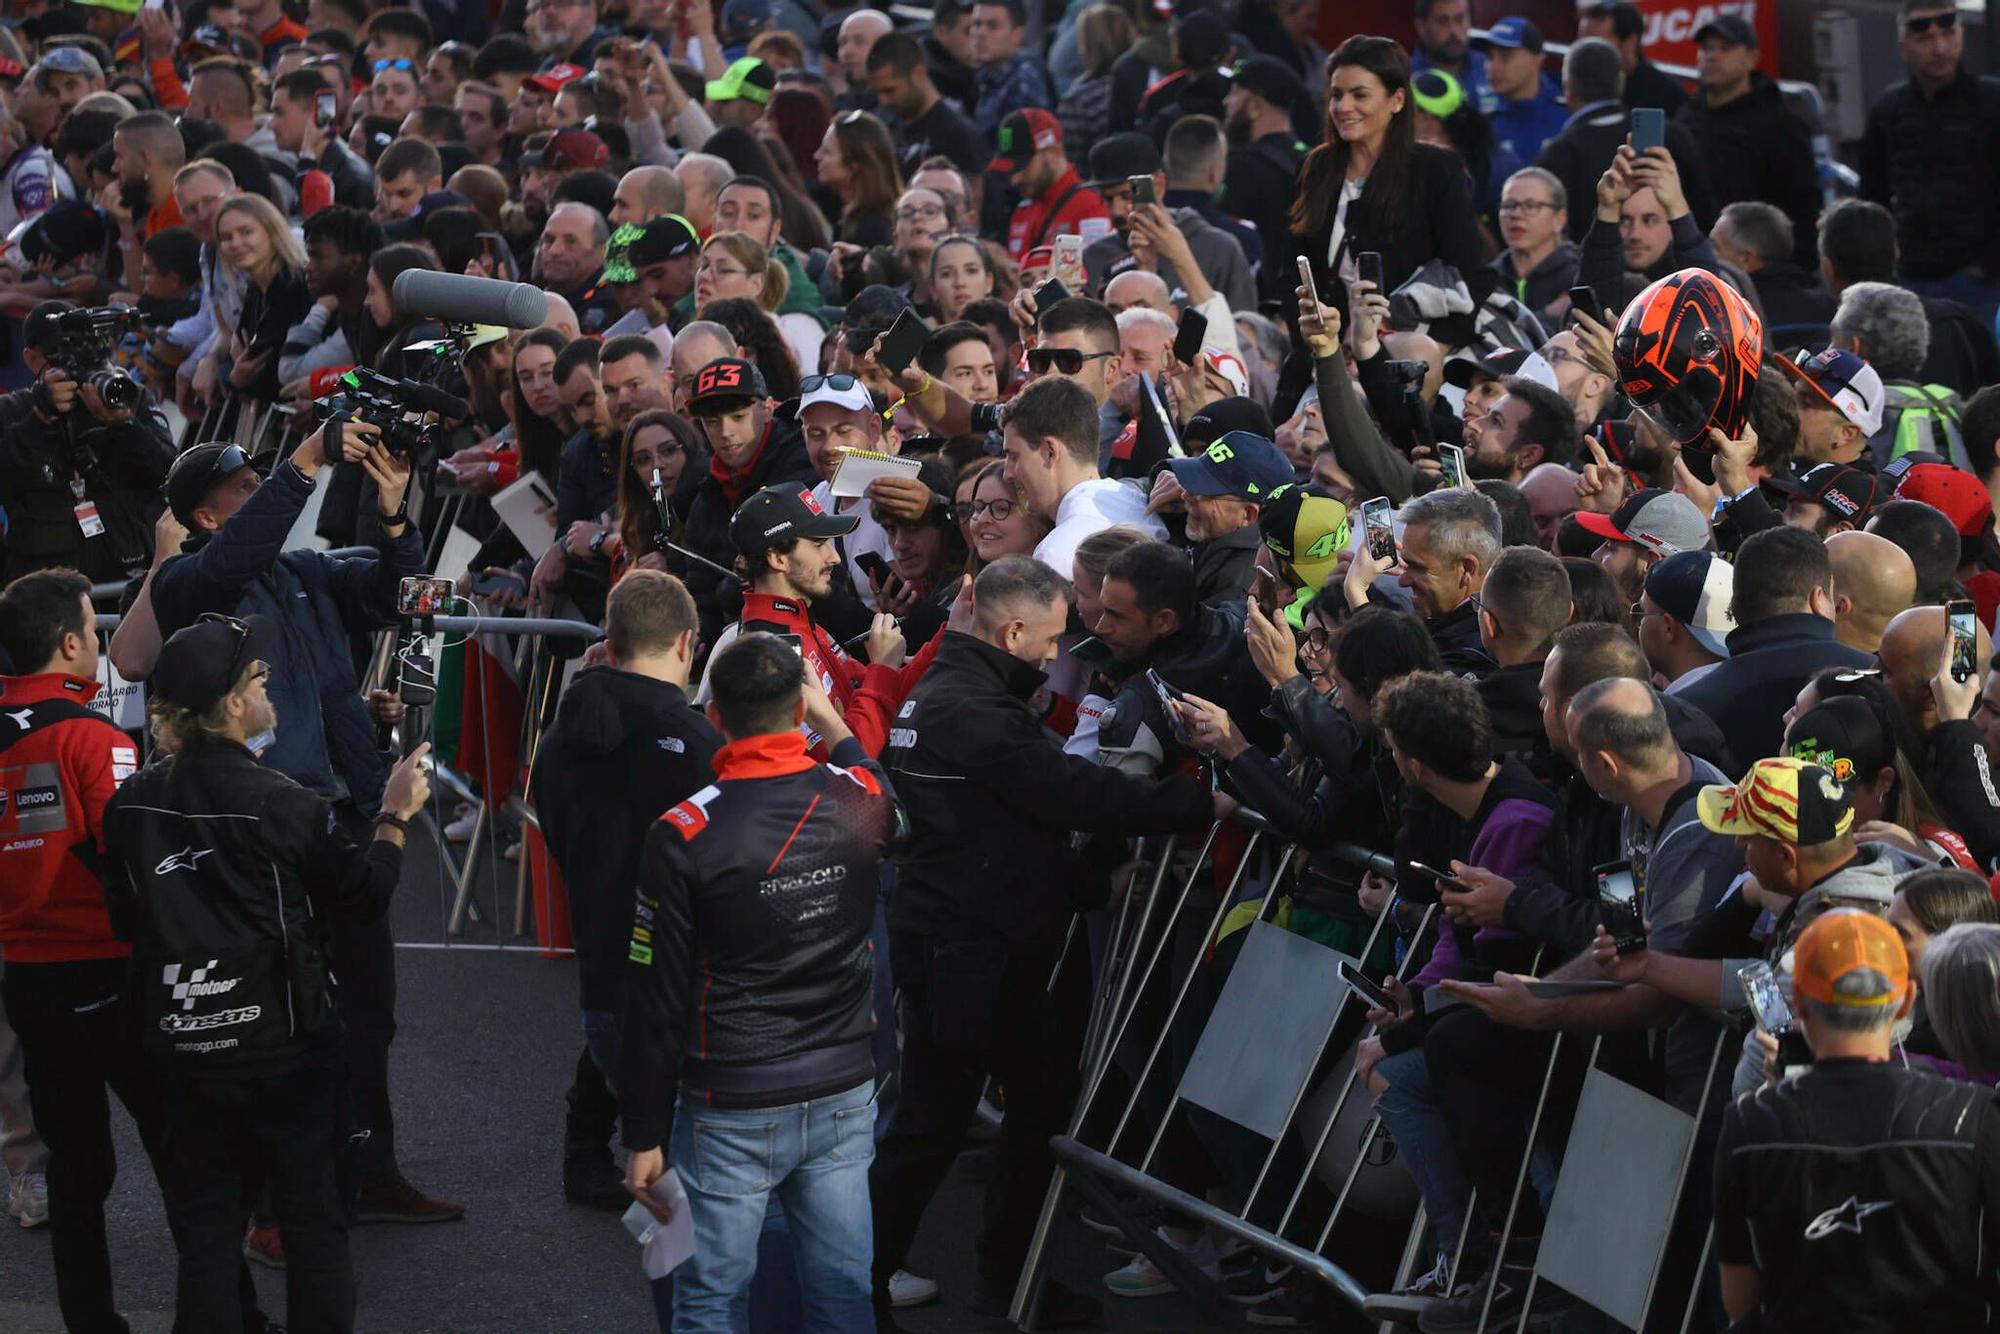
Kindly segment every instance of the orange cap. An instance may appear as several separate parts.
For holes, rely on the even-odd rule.
[[[1900,935],[1882,918],[1857,909],[1838,909],[1824,914],[1806,927],[1794,945],[1792,972],[1794,986],[1801,995],[1823,1004],[1860,1006],[1889,1006],[1898,1003],[1909,991],[1908,959]]]

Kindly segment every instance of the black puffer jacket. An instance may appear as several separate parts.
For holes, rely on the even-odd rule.
[[[580,672],[565,693],[533,767],[532,796],[542,832],[563,873],[578,961],[582,1009],[615,1012],[621,1004],[639,856],[647,832],[663,812],[709,784],[721,737],[675,684],[608,667]]]

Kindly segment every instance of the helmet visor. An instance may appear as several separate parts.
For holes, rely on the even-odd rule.
[[[1722,383],[1712,370],[1701,366],[1690,369],[1678,383],[1648,403],[1635,405],[1641,413],[1679,444],[1701,439],[1710,425],[1721,394]]]

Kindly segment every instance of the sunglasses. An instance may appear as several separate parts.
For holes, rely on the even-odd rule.
[[[373,66],[374,72],[378,73],[387,70],[400,70],[406,72],[415,72],[415,64],[409,59],[403,58],[377,60]]]
[[[243,666],[243,655],[249,639],[249,628],[243,620],[220,613],[204,613],[198,618],[198,622],[212,622],[226,625],[235,636],[226,680],[233,683],[237,680]],[[267,665],[262,675],[269,675],[269,669]],[[252,676],[252,682],[260,677]]]
[[[1906,20],[1903,26],[1905,34],[1911,36],[1923,35],[1934,28],[1942,32],[1949,32],[1956,29],[1958,17],[1954,11],[1936,15]]]
[[[811,374],[801,380],[801,394],[813,392],[823,387],[839,392],[844,392],[855,388],[861,384],[860,378],[850,373]]]
[[[217,483],[240,469],[251,466],[250,458],[242,446],[231,444],[212,460],[202,480],[200,494],[204,497]]]
[[[1087,362],[1107,358],[1117,354],[1110,352],[1084,353],[1075,349],[1032,348],[1026,352],[1026,361],[1031,372],[1038,375],[1048,373],[1052,368],[1063,375],[1077,375]]]

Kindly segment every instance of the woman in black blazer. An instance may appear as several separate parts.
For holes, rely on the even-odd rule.
[[[1486,260],[1463,165],[1454,153],[1415,140],[1408,57],[1400,45],[1384,37],[1354,36],[1341,44],[1329,61],[1331,83],[1323,142],[1309,153],[1303,165],[1291,216],[1294,240],[1312,263],[1322,300],[1347,308],[1346,286],[1357,277],[1355,256],[1372,250],[1383,255],[1386,288],[1392,291],[1428,260],[1443,260],[1469,280]]]

